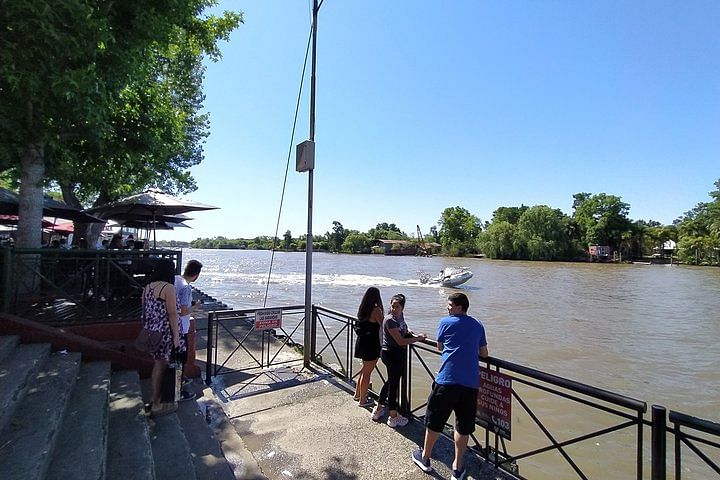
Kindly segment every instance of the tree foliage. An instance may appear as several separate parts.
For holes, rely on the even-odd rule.
[[[157,0],[153,2],[115,2],[108,0],[50,0],[43,2],[4,2],[0,12],[0,137],[0,168],[15,170],[20,181],[21,212],[18,239],[18,245],[39,246],[42,188],[51,180],[62,186],[66,201],[72,204],[91,198],[105,201],[152,186],[183,190],[193,190],[194,184],[186,169],[202,159],[201,145],[207,129],[207,119],[200,113],[201,103],[202,57],[219,58],[217,42],[225,38],[242,20],[241,14],[225,13],[222,17],[202,16],[204,9],[217,3],[213,0]]]
[[[623,259],[657,256],[669,239],[678,243],[678,250],[681,260],[694,264],[720,264],[720,179],[715,184],[716,190],[709,193],[713,201],[699,204],[672,225],[664,225],[652,220],[631,221],[626,217],[630,206],[620,201],[620,197],[603,194],[578,194],[574,196],[577,206],[574,217],[570,217],[559,210],[544,205],[512,207],[500,207],[494,212],[492,221],[482,230],[478,219],[462,207],[446,208],[439,222],[441,230],[431,227],[429,237],[444,241],[444,254],[456,255],[480,251],[490,258],[500,259],[547,260],[566,260],[587,259],[588,234],[618,239],[618,245],[623,251]],[[373,241],[394,234],[405,240],[411,240],[393,224],[380,223],[366,233],[345,229],[339,221],[334,221],[332,232],[314,236],[314,249],[320,251],[340,251],[348,253],[367,253],[371,250]],[[272,248],[272,237],[260,237],[250,240],[230,240],[220,237],[215,239],[197,239],[191,243],[194,248]],[[289,230],[283,238],[282,248],[292,250],[295,243],[298,250],[305,250],[304,238],[292,239]]]
[[[479,219],[464,208],[459,206],[446,208],[442,213],[438,223],[440,227],[439,234],[440,240],[444,250],[451,254],[460,256],[470,253],[476,253],[476,240],[481,231],[481,225]]]
[[[614,250],[618,250],[623,239],[623,233],[629,231],[631,223],[628,217],[629,205],[621,201],[621,197],[602,193],[594,195],[587,193],[578,193],[573,196],[573,218],[579,228],[579,235],[582,242],[585,246],[592,245],[608,245]]]

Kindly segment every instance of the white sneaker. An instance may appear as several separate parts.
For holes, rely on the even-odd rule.
[[[390,428],[402,427],[408,424],[408,419],[399,414],[395,417],[388,417],[387,424]]]
[[[384,407],[380,407],[376,406],[376,407],[371,414],[371,417],[372,421],[379,422],[382,417],[384,414]]]

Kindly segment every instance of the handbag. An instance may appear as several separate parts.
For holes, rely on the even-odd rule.
[[[154,353],[159,349],[162,339],[162,331],[157,331],[149,330],[143,326],[135,342],[135,348],[140,351],[147,353]]]

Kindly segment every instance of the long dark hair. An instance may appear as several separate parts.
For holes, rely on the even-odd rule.
[[[155,264],[150,277],[150,282],[159,281],[168,282],[166,283],[174,284],[175,274],[176,269],[174,264],[171,260],[163,258],[156,260]]]
[[[358,309],[357,318],[361,322],[370,320],[370,316],[374,308],[379,307],[383,309],[382,299],[381,298],[379,289],[375,287],[369,287],[364,294]]]

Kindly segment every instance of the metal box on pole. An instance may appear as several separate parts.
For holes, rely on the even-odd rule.
[[[306,172],[314,169],[315,147],[314,141],[310,140],[306,140],[297,145],[296,150],[296,172]]]

